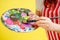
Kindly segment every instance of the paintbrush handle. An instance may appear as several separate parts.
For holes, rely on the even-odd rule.
[[[50,19],[55,19],[60,18],[60,17],[50,17]]]
[[[38,20],[27,20],[27,22],[36,22]]]
[[[27,20],[27,22],[35,22],[39,20],[37,20]],[[50,17],[50,19],[53,19],[60,18],[60,17]],[[42,19],[40,20],[44,20],[46,19]]]

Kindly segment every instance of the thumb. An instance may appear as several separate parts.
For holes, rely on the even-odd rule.
[[[42,16],[42,12],[40,10],[36,10],[36,15],[41,16]]]

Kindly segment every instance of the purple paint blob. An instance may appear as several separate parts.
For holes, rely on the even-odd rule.
[[[21,14],[22,17],[27,16],[27,14],[23,12]]]
[[[27,23],[28,24],[22,24],[26,27],[31,27],[31,24]]]

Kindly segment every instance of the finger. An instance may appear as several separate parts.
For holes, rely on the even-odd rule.
[[[39,24],[48,24],[50,22],[46,21],[40,20],[35,23]]]
[[[52,20],[46,17],[40,17],[39,20],[46,21],[50,21]]]
[[[30,12],[29,11],[28,15],[31,16],[36,15],[34,13]]]
[[[41,15],[40,19],[50,19],[47,17],[42,17]]]
[[[34,22],[29,23],[32,24],[32,25],[37,23]]]
[[[50,24],[45,24],[47,23],[43,24],[39,24],[37,25],[44,26],[48,26]]]
[[[35,15],[28,17],[32,20],[38,20],[39,18],[39,16]]]
[[[49,30],[49,25],[45,24],[39,24],[38,26],[43,28],[47,30],[48,28]]]

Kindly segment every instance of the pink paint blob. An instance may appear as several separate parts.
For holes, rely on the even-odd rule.
[[[14,24],[13,23],[13,21],[9,18],[7,18],[5,22],[10,25]]]

